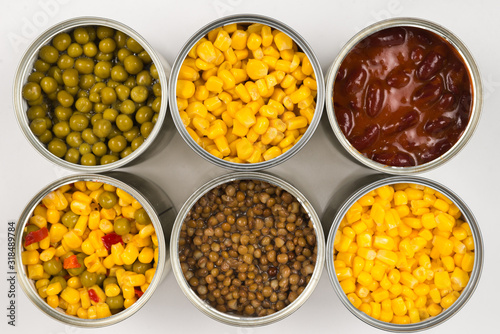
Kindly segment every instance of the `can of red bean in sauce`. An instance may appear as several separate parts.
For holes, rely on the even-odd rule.
[[[172,267],[177,281],[181,289],[188,299],[202,312],[206,315],[214,319],[224,323],[236,326],[261,326],[276,322],[285,318],[297,310],[308,298],[312,293],[316,286],[320,278],[323,269],[325,244],[321,222],[310,202],[293,186],[279,178],[268,174],[252,172],[238,172],[219,177],[207,183],[194,192],[181,209],[177,217],[173,227],[170,246],[172,258]],[[188,216],[192,217],[190,212],[193,207],[200,203],[199,200],[206,197],[212,190],[220,186],[229,185],[236,187],[234,182],[240,181],[246,182],[245,186],[253,181],[268,185],[275,187],[283,194],[285,193],[294,197],[297,202],[302,206],[301,212],[309,217],[307,223],[310,231],[313,226],[314,236],[311,240],[315,240],[315,249],[312,255],[310,250],[307,258],[299,258],[299,255],[303,255],[307,253],[297,253],[296,257],[296,261],[302,261],[302,263],[311,263],[311,258],[315,259],[314,269],[308,270],[309,280],[299,295],[295,295],[295,299],[282,309],[270,314],[263,316],[248,316],[241,314],[233,314],[222,312],[210,304],[208,300],[202,300],[187,280],[183,267],[187,263],[181,263],[180,256],[185,254],[184,250],[179,243],[182,237],[183,227]],[[266,274],[272,269],[276,271],[269,276],[278,278],[282,275],[280,271],[287,269],[279,266],[273,267],[266,262]],[[223,263],[218,267],[223,274],[234,271],[239,272],[240,266],[231,266],[228,268],[223,268],[225,264]],[[261,243],[271,247],[279,253],[279,247],[289,247],[283,241],[280,245],[276,245],[272,240],[271,243],[261,240]],[[241,245],[238,248],[238,254],[230,255],[230,257],[238,255],[236,258],[225,258],[222,252],[220,256],[229,262],[229,260],[236,260],[240,262],[241,254],[247,252],[239,252]],[[228,280],[229,286],[229,290],[233,291],[234,286],[230,286],[241,278],[239,275],[235,275],[232,283]],[[304,249],[308,247],[304,238],[309,242],[310,238],[303,235],[303,240],[301,244],[299,240],[298,245],[302,245]],[[262,293],[250,288],[245,293],[253,293],[262,297]],[[288,274],[289,280],[285,286],[290,286],[297,283],[291,281],[293,275]],[[264,257],[266,250],[262,250],[262,255],[256,255],[257,252],[252,251],[258,261],[260,256]],[[294,269],[293,261],[288,263],[292,268],[287,267],[288,271],[297,272]],[[247,267],[244,263],[245,269],[256,264],[251,260]],[[220,226],[224,232],[231,229],[225,229],[224,223]],[[239,228],[236,233],[241,232],[242,237],[245,233]],[[286,237],[287,242],[293,242],[293,240]],[[226,299],[227,305],[222,306],[230,308],[229,303]],[[237,198],[237,191],[232,197]],[[298,217],[297,219],[297,229],[299,228]],[[254,245],[247,244],[249,249]],[[287,259],[291,259],[289,251]],[[233,213],[239,218],[238,213]],[[272,251],[267,248],[267,252]],[[233,301],[241,300],[237,298]],[[279,255],[276,259],[280,260]],[[230,220],[224,220],[225,223]],[[248,224],[254,224],[249,221]],[[297,247],[294,251],[298,251]],[[295,226],[295,221],[292,225]],[[217,215],[210,218],[217,217]],[[267,267],[270,266],[269,271]]]
[[[130,27],[120,22],[108,18],[92,17],[77,17],[59,23],[48,29],[35,39],[25,52],[18,66],[14,80],[13,89],[13,103],[18,123],[23,133],[32,146],[44,157],[56,165],[72,170],[89,173],[96,173],[109,171],[125,165],[129,165],[133,162],[137,163],[158,152],[154,147],[153,142],[167,142],[175,132],[167,116],[168,93],[168,80],[170,72],[170,64],[157,52],[152,47],[143,37]],[[27,112],[29,105],[23,97],[23,87],[27,82],[39,53],[41,47],[50,43],[54,37],[60,33],[69,32],[76,28],[87,26],[105,26],[124,33],[138,42],[149,55],[156,67],[161,87],[161,103],[157,121],[150,134],[140,146],[127,156],[114,162],[103,165],[88,166],[69,162],[52,154],[31,130]]]
[[[484,251],[483,241],[479,225],[469,207],[464,203],[462,199],[451,190],[445,186],[431,180],[419,177],[411,176],[389,176],[370,183],[356,191],[346,199],[344,203],[338,209],[334,219],[327,239],[326,254],[326,267],[330,280],[337,295],[346,308],[359,319],[368,324],[376,328],[392,332],[412,332],[424,330],[434,327],[448,320],[462,308],[472,296],[479,282],[483,267]],[[452,305],[437,315],[428,318],[419,322],[406,324],[397,324],[378,320],[368,315],[353,305],[342,288],[337,275],[334,264],[335,240],[340,225],[349,209],[361,198],[371,192],[383,186],[401,184],[414,184],[429,188],[440,193],[450,200],[461,212],[463,220],[468,223],[473,238],[474,248],[474,261],[467,285],[461,292],[459,297],[454,301]]]
[[[412,174],[426,171],[441,165],[448,161],[462,149],[471,137],[478,123],[482,106],[482,86],[478,68],[470,52],[462,41],[447,29],[430,21],[414,18],[393,18],[376,23],[359,32],[344,46],[331,66],[326,76],[326,107],[330,124],[336,137],[347,152],[360,163],[373,169],[389,174]],[[403,30],[417,29],[425,32],[416,37],[422,45],[432,45],[437,42],[442,44],[433,51],[424,50],[420,45],[411,53],[397,55],[399,44],[406,42],[398,29]],[[384,56],[373,51],[369,59],[357,58],[363,49],[374,45],[374,38],[383,46],[394,47],[390,58],[382,59]],[[403,68],[401,72],[403,81],[394,80],[388,82],[390,76],[403,66],[395,67],[394,64],[402,59],[408,63],[414,60],[417,69],[411,67]],[[376,62],[369,75],[379,74],[381,78],[375,78],[374,82],[368,82],[366,69],[371,60]],[[354,63],[352,70],[342,65],[346,59],[362,59],[363,65],[359,66]],[[466,96],[460,92],[456,96],[454,88],[468,82],[471,86]],[[454,62],[463,64],[461,69],[454,72],[451,64],[446,57],[454,57]],[[419,69],[425,61],[435,67],[426,73]],[[460,107],[463,103],[471,107],[464,107],[465,114],[459,120]],[[444,131],[456,131],[450,140],[443,135]],[[338,100],[345,99],[342,103],[335,100],[335,90],[338,84]],[[450,48],[443,55],[439,54],[445,44]],[[392,30],[395,36],[385,36],[384,33]],[[397,117],[387,120],[395,111],[399,113]],[[425,34],[432,35],[433,41],[426,40]],[[458,75],[454,83],[453,75],[459,73],[462,79]],[[393,146],[396,153],[386,149]],[[419,151],[411,151],[417,146]],[[422,143],[429,146],[423,149]],[[402,36],[402,41],[395,41]],[[344,97],[352,93],[352,97]]]
[[[177,56],[173,65],[169,85],[169,89],[170,109],[173,119],[178,131],[188,146],[205,159],[218,166],[229,169],[241,171],[255,171],[270,168],[280,164],[293,156],[303,147],[304,147],[312,136],[320,121],[323,109],[325,95],[324,86],[324,80],[320,64],[313,50],[304,38],[289,26],[275,19],[266,16],[251,14],[238,14],[225,17],[214,21],[206,25],[195,33],[182,48]],[[192,48],[202,38],[209,32],[217,28],[235,23],[242,23],[249,24],[260,23],[282,32],[289,36],[306,55],[310,61],[314,71],[317,87],[316,104],[313,117],[306,131],[300,140],[287,151],[270,160],[254,163],[237,163],[218,158],[201,147],[191,136],[184,125],[179,113],[179,109],[176,102],[177,100],[176,91],[179,72],[183,62]]]
[[[129,318],[142,308],[152,296],[158,286],[170,270],[170,253],[169,248],[170,234],[176,215],[176,211],[171,201],[165,193],[154,184],[140,177],[124,172],[110,172],[102,175],[96,174],[82,174],[65,177],[53,182],[41,190],[26,206],[17,222],[15,234],[16,252],[16,271],[20,286],[31,302],[46,315],[65,324],[87,328],[103,327],[115,324]],[[34,280],[29,279],[26,267],[23,263],[21,255],[24,249],[23,244],[23,232],[31,217],[35,208],[48,194],[62,186],[72,184],[79,181],[90,181],[108,184],[125,191],[140,203],[150,218],[156,232],[158,243],[158,260],[155,273],[149,286],[142,296],[131,306],[109,317],[98,319],[84,319],[66,314],[63,309],[51,307],[38,293]]]

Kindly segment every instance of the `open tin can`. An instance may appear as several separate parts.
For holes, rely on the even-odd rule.
[[[162,280],[170,270],[170,257],[169,250],[170,232],[176,215],[176,211],[167,195],[155,185],[141,178],[131,174],[120,172],[111,172],[106,175],[92,174],[82,174],[65,177],[53,182],[40,191],[27,205],[23,211],[18,221],[15,232],[16,262],[16,271],[20,286],[31,302],[48,316],[63,323],[75,326],[90,328],[108,326],[127,319],[141,309],[151,297]],[[23,232],[31,217],[35,208],[48,194],[64,185],[71,184],[78,181],[88,181],[99,182],[110,185],[125,191],[140,203],[147,213],[154,227],[158,242],[158,259],[155,273],[150,284],[142,296],[131,306],[109,317],[98,319],[84,319],[67,314],[60,308],[53,308],[38,293],[34,280],[29,279],[26,267],[23,263],[21,255],[24,249],[23,244]]]
[[[138,160],[137,158],[145,152],[150,148],[156,139],[157,143],[162,138],[170,139],[166,132],[174,133],[173,127],[168,127],[167,107],[168,97],[168,81],[170,70],[170,65],[159,53],[155,51],[147,41],[133,29],[122,23],[108,18],[92,17],[77,17],[59,23],[48,29],[35,39],[25,52],[18,66],[15,76],[13,87],[13,104],[18,123],[25,136],[32,146],[44,157],[55,164],[68,169],[81,172],[93,173],[106,172]],[[161,103],[158,118],[151,132],[144,142],[134,151],[125,157],[111,163],[103,165],[88,166],[69,162],[52,154],[30,129],[30,122],[27,114],[28,104],[22,95],[23,87],[27,82],[29,76],[32,72],[34,64],[37,59],[40,48],[49,44],[54,37],[60,33],[71,31],[76,28],[87,26],[103,26],[115,29],[129,36],[139,43],[148,54],[156,67],[161,87]]]
[[[319,123],[323,111],[324,99],[324,80],[320,64],[315,54],[310,46],[305,39],[289,26],[275,19],[260,15],[255,15],[246,14],[228,16],[214,21],[206,25],[195,33],[182,48],[177,56],[173,65],[169,85],[170,110],[177,129],[181,136],[188,145],[190,147],[203,158],[216,165],[224,168],[241,171],[255,171],[270,168],[278,165],[295,155],[311,138]],[[254,163],[238,163],[222,159],[215,156],[207,151],[192,138],[182,121],[177,103],[176,89],[180,69],[189,52],[201,38],[214,29],[235,23],[242,24],[249,24],[260,23],[282,32],[289,36],[306,55],[309,59],[315,75],[317,86],[316,104],[312,120],[302,138],[287,151],[270,160]]]
[[[483,265],[484,254],[483,241],[479,226],[473,214],[466,204],[456,194],[446,187],[436,182],[423,178],[412,176],[393,176],[383,178],[368,184],[355,192],[339,207],[329,233],[327,242],[326,253],[326,267],[330,280],[337,295],[346,308],[359,319],[375,328],[392,332],[412,332],[424,330],[434,327],[449,319],[459,311],[467,302],[472,296],[479,282]],[[440,193],[445,196],[460,209],[463,219],[469,226],[472,233],[474,248],[474,261],[467,285],[461,291],[460,296],[447,308],[437,315],[418,322],[406,324],[397,324],[383,321],[373,318],[357,308],[351,302],[342,288],[336,273],[334,264],[335,240],[339,227],[347,212],[359,199],[378,188],[388,185],[402,184],[414,184],[427,187]]]
[[[326,109],[329,121],[335,135],[345,150],[358,162],[366,166],[381,172],[400,175],[424,172],[446,163],[460,151],[470,139],[478,123],[482,107],[482,87],[479,70],[472,55],[464,43],[450,31],[436,23],[416,18],[394,18],[378,22],[363,29],[348,41],[342,49],[330,67],[326,75]],[[369,37],[383,30],[397,27],[418,28],[436,35],[451,45],[462,59],[470,79],[471,93],[470,113],[467,126],[456,142],[446,151],[437,157],[425,163],[402,167],[381,163],[371,159],[359,152],[346,137],[336,117],[334,95],[334,89],[338,74],[343,62],[354,48]],[[412,98],[404,96],[408,100]]]
[[[182,207],[177,217],[172,231],[171,244],[172,267],[177,281],[182,291],[186,296],[201,312],[214,319],[224,323],[236,326],[261,326],[273,323],[283,319],[295,312],[308,298],[313,292],[320,278],[324,264],[324,258],[325,244],[321,222],[310,202],[293,186],[277,177],[268,174],[251,172],[238,172],[219,177],[207,183],[194,192]],[[284,308],[268,315],[262,316],[246,316],[221,312],[207,302],[201,299],[188,283],[184,275],[179,257],[180,250],[179,241],[183,225],[188,214],[199,199],[216,187],[236,181],[252,181],[252,180],[265,182],[282,189],[294,197],[302,207],[308,215],[314,229],[316,244],[316,260],[311,277],[304,289],[297,298]]]

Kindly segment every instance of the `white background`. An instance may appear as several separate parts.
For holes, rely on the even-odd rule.
[[[89,330],[70,327],[55,321],[41,313],[17,287],[17,327],[7,326],[6,309],[8,304],[6,279],[7,221],[18,217],[30,198],[48,183],[70,173],[53,165],[35,151],[23,136],[16,122],[12,105],[12,83],[16,67],[29,43],[45,29],[63,20],[84,15],[108,17],[122,22],[136,30],[171,64],[185,41],[200,27],[221,16],[239,13],[258,13],[273,17],[291,26],[308,41],[316,53],[325,72],[345,42],[362,28],[381,19],[400,16],[418,17],[434,21],[453,31],[469,47],[481,70],[484,88],[484,105],[480,123],[468,145],[450,162],[422,176],[435,180],[451,188],[468,204],[480,224],[485,244],[484,270],[476,292],[463,309],[448,321],[433,329],[429,333],[447,333],[498,332],[500,260],[500,235],[499,208],[500,196],[498,138],[500,122],[500,73],[499,58],[500,6],[497,1],[438,1],[434,0],[326,1],[299,0],[271,1],[215,0],[202,1],[172,0],[165,1],[125,0],[111,2],[89,0],[72,2],[65,0],[13,1],[2,0],[2,12],[0,22],[0,254],[0,326],[2,333],[83,333]],[[157,332],[176,333],[305,333],[375,333],[379,332],[363,323],[347,311],[335,294],[325,271],[314,293],[299,310],[283,321],[261,328],[237,328],[221,324],[200,313],[182,294],[172,273],[163,281],[147,305],[131,318],[110,328],[92,329],[92,333],[108,333],[112,330],[121,333]],[[295,185],[312,203],[326,226],[330,226],[331,216],[323,217],[331,199],[337,201],[348,195],[346,191],[356,180],[374,172],[349,160],[342,155],[324,112],[321,123],[311,140],[294,158],[268,171]],[[165,190],[178,210],[191,193],[210,179],[228,172],[210,164],[194,153],[177,133],[160,154],[138,165],[123,169],[153,180]]]

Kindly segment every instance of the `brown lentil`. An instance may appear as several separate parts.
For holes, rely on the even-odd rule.
[[[281,310],[297,299],[311,279],[317,256],[316,238],[313,225],[306,211],[291,194],[266,182],[253,181],[234,181],[214,188],[201,197],[186,216],[179,238],[179,258],[184,276],[190,286],[199,297],[216,309],[222,312],[247,316],[265,316]]]

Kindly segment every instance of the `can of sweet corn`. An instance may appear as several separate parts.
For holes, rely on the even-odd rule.
[[[172,270],[181,289],[187,298],[203,313],[213,319],[229,325],[250,327],[267,325],[282,320],[290,315],[303,305],[313,292],[320,279],[323,270],[324,262],[325,241],[321,222],[312,205],[302,193],[289,183],[273,175],[256,172],[236,172],[225,175],[216,178],[197,189],[184,204],[180,210],[175,221],[171,236],[170,251],[172,258]],[[186,279],[182,267],[180,259],[180,247],[179,243],[182,228],[188,215],[196,203],[205,195],[215,188],[236,181],[253,181],[264,182],[281,189],[293,196],[302,207],[303,212],[307,213],[310,221],[309,226],[314,228],[316,245],[315,254],[315,264],[309,280],[302,292],[290,303],[286,307],[271,314],[263,316],[248,316],[223,312],[210,305],[207,301],[201,299]],[[245,232],[239,230],[243,236]],[[263,250],[262,258],[266,254]]]
[[[13,101],[14,109],[18,123],[25,137],[36,150],[45,158],[57,165],[72,170],[87,173],[97,173],[109,171],[117,168],[144,160],[148,157],[158,153],[159,147],[163,148],[176,132],[167,115],[168,93],[168,80],[171,66],[147,41],[144,37],[128,26],[120,22],[108,18],[94,17],[77,17],[59,23],[48,29],[35,39],[25,52],[18,66],[13,85]],[[111,28],[126,34],[140,44],[150,57],[157,70],[158,79],[161,84],[161,103],[156,123],[144,142],[128,155],[114,162],[102,165],[95,165],[91,166],[68,162],[63,157],[59,158],[49,151],[46,144],[42,143],[30,128],[30,121],[27,114],[29,106],[27,102],[23,97],[23,87],[28,81],[29,76],[33,73],[33,68],[41,48],[49,44],[56,35],[74,30],[75,28],[88,26],[102,26]],[[48,112],[53,115],[53,110]],[[91,114],[95,112],[90,109]],[[126,144],[130,146],[131,142]]]
[[[260,15],[248,14],[239,14],[225,17],[216,20],[206,25],[195,33],[185,44],[177,56],[173,65],[169,85],[170,110],[175,124],[180,135],[188,145],[192,149],[202,157],[212,163],[218,166],[229,169],[241,171],[252,171],[261,170],[273,167],[287,160],[296,154],[301,148],[305,146],[312,136],[320,121],[323,110],[324,100],[324,80],[320,64],[313,50],[304,38],[289,26],[273,18]],[[289,36],[298,47],[308,58],[313,69],[317,87],[317,94],[315,97],[315,103],[314,114],[306,130],[298,141],[285,152],[281,154],[281,149],[277,152],[272,152],[273,147],[269,153],[276,157],[259,162],[244,163],[231,161],[216,156],[209,152],[197,142],[188,131],[180,115],[180,111],[177,102],[177,82],[181,66],[193,47],[197,44],[199,40],[213,30],[220,27],[226,26],[232,24],[262,24],[278,30]]]
[[[343,148],[342,153],[355,162],[384,173],[400,175],[417,174],[441,166],[455,156],[468,142],[476,128],[479,121],[483,103],[482,86],[479,69],[471,53],[463,42],[449,30],[433,22],[417,18],[402,18],[386,19],[365,28],[352,37],[344,46],[333,62],[326,74],[326,82],[325,86],[326,92],[326,112],[335,136]],[[462,59],[469,76],[471,86],[470,105],[470,112],[467,125],[455,143],[451,143],[449,147],[442,144],[442,150],[437,150],[440,154],[434,154],[432,159],[424,159],[425,163],[405,164],[399,167],[397,162],[393,164],[388,160],[387,155],[379,161],[375,161],[361,153],[347,138],[343,131],[343,125],[340,125],[336,115],[336,102],[334,100],[334,91],[335,83],[342,65],[350,52],[366,38],[383,30],[398,27],[418,28],[436,35],[446,41]],[[385,134],[387,130],[388,136],[394,136],[393,131],[387,129],[389,122],[382,120],[387,124],[379,124],[380,130],[377,138]],[[407,110],[415,96],[415,92],[412,96],[400,95],[401,102]],[[415,142],[416,131],[414,126],[409,128],[412,132],[407,135],[409,144],[418,145],[422,142]],[[364,113],[366,106],[356,109],[354,113]],[[438,113],[436,103],[428,108]],[[428,142],[441,142],[429,137]],[[366,96],[362,97],[363,104],[368,101]],[[447,74],[446,82],[453,74]],[[450,89],[450,83],[443,84]],[[389,87],[390,91],[398,89]],[[347,115],[344,122],[349,121]],[[358,139],[365,136],[359,134]],[[345,107],[337,106],[338,110]],[[400,101],[394,101],[396,106]],[[408,86],[401,89],[408,90]],[[451,116],[445,114],[444,118]],[[454,101],[455,105],[459,102]],[[410,126],[415,125],[411,122]],[[427,152],[431,151],[430,147]]]
[[[90,328],[109,326],[125,320],[141,309],[153,295],[158,286],[170,270],[170,254],[169,249],[170,235],[176,215],[176,211],[167,195],[155,184],[137,176],[123,172],[111,172],[104,174],[82,174],[65,177],[51,183],[34,196],[23,211],[16,225],[15,238],[15,259],[17,276],[20,286],[30,301],[39,309],[48,316],[63,323],[75,326]],[[98,319],[86,319],[66,314],[64,310],[59,307],[54,308],[43,298],[38,293],[34,280],[28,278],[27,266],[23,265],[22,253],[24,249],[23,242],[24,229],[29,223],[35,209],[48,194],[62,186],[74,184],[79,181],[93,181],[113,186],[126,192],[141,204],[149,217],[157,237],[158,247],[158,259],[155,272],[150,284],[137,301],[127,308],[111,316]]]
[[[330,280],[337,295],[344,306],[359,319],[373,327],[392,332],[412,332],[424,330],[434,327],[449,319],[459,311],[472,296],[478,284],[482,272],[484,252],[482,236],[477,221],[469,208],[460,197],[447,187],[429,179],[412,176],[388,176],[372,181],[349,196],[337,211],[329,232],[326,249],[326,267]],[[430,263],[436,258],[441,261],[440,255],[434,250],[429,249],[429,254],[422,252],[422,245],[418,246],[420,239],[426,241],[427,247],[431,243],[433,247],[438,243],[437,239],[445,240],[444,234],[454,239],[459,230],[443,234],[444,226],[435,227],[436,233],[430,232],[434,226],[427,226],[422,215],[423,228],[415,225],[408,228],[414,218],[410,218],[399,225],[393,226],[397,231],[399,243],[392,238],[383,238],[391,233],[384,229],[379,230],[380,212],[374,212],[374,205],[370,207],[372,211],[359,219],[347,216],[353,206],[358,204],[360,209],[373,200],[382,204],[381,197],[386,195],[390,196],[387,186],[394,186],[393,198],[390,202],[401,204],[401,198],[396,199],[403,191],[413,197],[419,190],[427,194],[435,194],[425,199],[433,198],[437,200],[431,208],[436,208],[436,215],[443,214],[443,210],[451,207],[456,218],[461,214],[457,220],[468,224],[468,233],[474,242],[464,246],[468,241],[460,237],[463,242],[461,245],[468,257],[467,264],[467,269],[462,270],[455,262],[460,260],[450,256],[440,263],[441,268],[434,268],[435,264]],[[350,262],[347,251],[343,254],[338,250],[345,251],[340,244],[344,235],[356,231],[370,234],[368,230],[361,231],[362,222],[372,221],[377,228],[377,232],[366,239],[359,239],[357,233],[353,240],[356,242],[357,252],[352,253],[351,263],[360,262],[374,264],[370,271],[363,266],[361,270],[364,276],[354,273],[358,269],[351,268],[349,264],[344,268],[337,260]],[[378,263],[377,269],[385,268],[385,264],[400,258],[399,254],[408,251],[407,245],[414,248],[415,253],[421,251],[421,255],[425,254],[423,258],[415,261],[415,266],[408,272],[403,262],[392,269],[377,273],[374,267]],[[451,286],[438,291],[432,284],[441,284],[440,278],[442,272],[449,284],[462,284],[459,296]],[[406,312],[393,311],[392,321],[388,316],[384,322],[378,306],[382,305],[382,311],[387,305],[387,301],[391,301],[389,308],[397,308],[401,306]],[[431,271],[436,269],[432,276],[426,276],[426,280],[416,281],[415,275],[419,275],[420,266],[426,266]],[[408,217],[412,217],[422,202],[412,201],[408,198],[407,204],[401,205],[410,207]],[[429,305],[416,305],[420,296],[428,296]],[[402,278],[398,279],[393,276],[394,269],[399,269]],[[468,279],[461,280],[460,274],[467,272]],[[380,249],[393,249],[389,252],[382,250],[380,256],[376,250]],[[402,301],[410,301],[408,305],[398,305]],[[443,219],[440,224],[454,224]],[[374,282],[378,284],[377,289],[370,287]],[[415,307],[412,311],[407,307],[411,304]],[[345,282],[352,280],[351,288]],[[399,232],[404,233],[404,237],[399,237]],[[363,295],[364,284],[368,284]],[[360,210],[361,216],[367,210]],[[363,258],[370,255],[370,261]],[[390,289],[384,292],[382,287]],[[400,287],[406,290],[402,294]],[[435,213],[430,213],[433,220]],[[408,236],[415,240],[409,241]],[[395,259],[390,258],[396,253]],[[412,236],[410,231],[416,231]],[[439,295],[440,291],[446,295]],[[356,275],[351,278],[347,275]],[[344,227],[339,231],[340,225]],[[408,193],[404,190],[408,187]],[[432,288],[428,294],[428,288]],[[455,267],[457,274],[453,271]],[[376,318],[371,317],[376,314]],[[363,298],[357,295],[361,294]]]

